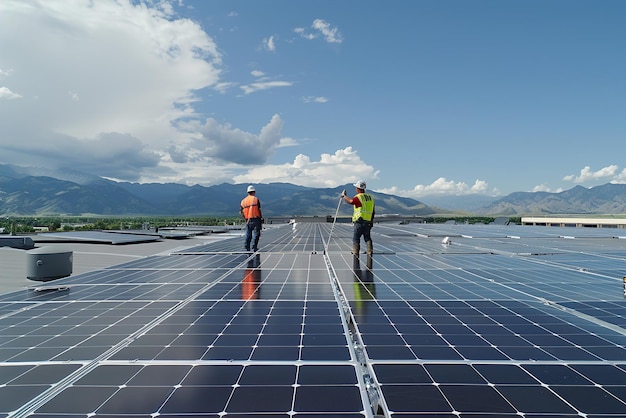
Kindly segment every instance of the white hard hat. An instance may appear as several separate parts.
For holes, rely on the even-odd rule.
[[[366,188],[366,182],[364,180],[360,180],[355,183],[354,182],[354,187],[365,190]]]
[[[249,185],[247,188],[247,192],[255,192],[255,187],[253,185]]]

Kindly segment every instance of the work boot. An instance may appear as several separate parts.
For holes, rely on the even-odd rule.
[[[368,257],[373,255],[373,240],[372,242],[371,240],[366,242],[367,250]]]
[[[360,244],[353,244],[353,247],[352,254],[358,257],[360,253]]]

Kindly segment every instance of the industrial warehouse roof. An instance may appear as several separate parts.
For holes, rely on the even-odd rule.
[[[626,307],[623,278],[626,273],[626,242],[620,230],[490,225],[377,224],[373,230],[375,252],[371,260],[363,253],[357,260],[350,254],[352,229],[347,224],[309,223],[282,226],[264,231],[259,254],[242,253],[241,236],[177,249],[45,283],[44,290],[22,289],[0,296],[0,414],[11,416],[246,417],[397,417],[444,418],[530,417],[543,418],[626,416]]]

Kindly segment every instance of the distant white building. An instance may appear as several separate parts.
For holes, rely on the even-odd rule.
[[[626,218],[599,218],[563,217],[522,217],[521,220],[522,225],[550,226],[565,227],[584,227],[607,228],[617,228],[621,229],[626,228]]]

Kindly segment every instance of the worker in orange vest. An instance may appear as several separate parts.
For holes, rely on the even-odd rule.
[[[247,189],[248,195],[241,201],[240,208],[241,213],[246,222],[245,245],[245,250],[250,252],[252,243],[252,249],[254,252],[258,251],[258,243],[260,238],[262,225],[262,219],[261,204],[259,200],[256,196],[256,191],[254,185],[249,185]]]

